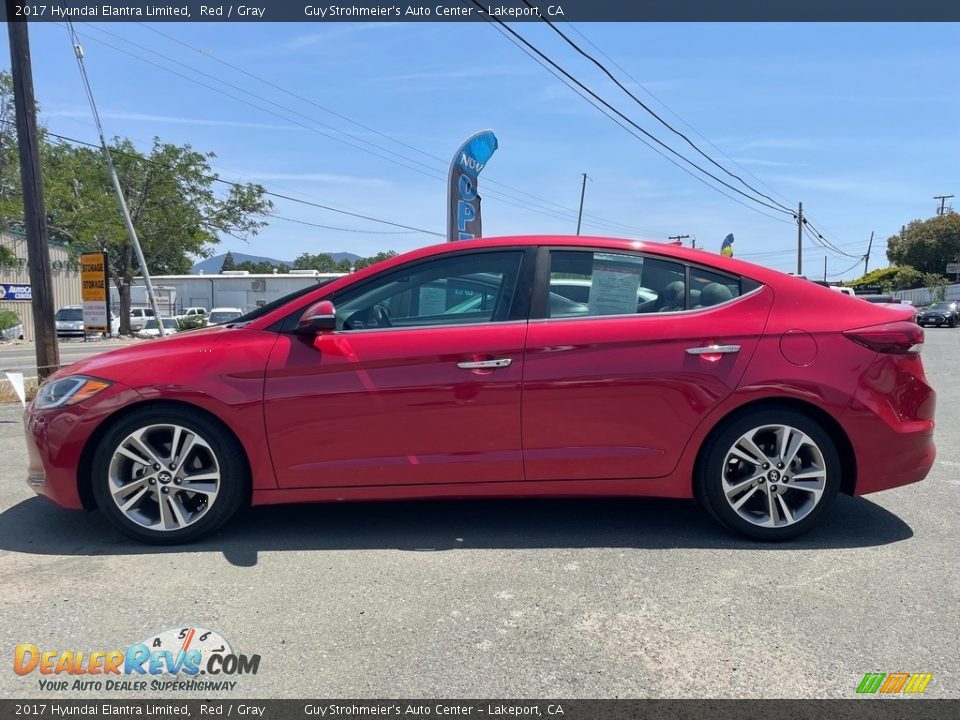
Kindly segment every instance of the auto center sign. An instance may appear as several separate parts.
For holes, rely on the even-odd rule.
[[[0,301],[28,301],[32,300],[32,289],[30,285],[6,284],[0,284]]]

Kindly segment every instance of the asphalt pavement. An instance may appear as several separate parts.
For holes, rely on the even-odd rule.
[[[789,545],[761,545],[725,533],[690,502],[652,500],[413,502],[276,507],[251,510],[211,539],[188,547],[159,548],[140,545],[114,532],[100,515],[63,511],[35,496],[24,482],[25,457],[20,406],[0,405],[0,696],[85,698],[84,693],[40,691],[37,672],[21,678],[11,670],[14,645],[27,642],[55,651],[121,649],[167,628],[198,626],[220,631],[240,653],[261,655],[258,674],[238,677],[234,692],[186,692],[183,697],[573,697],[578,698],[851,697],[865,672],[931,672],[926,697],[960,697],[960,330],[929,329],[923,359],[938,394],[938,464],[925,482],[861,498],[842,497],[824,525]],[[96,697],[136,697],[128,693],[100,691]]]
[[[87,357],[124,346],[139,341],[132,338],[127,338],[96,340],[85,340],[77,338],[65,338],[59,340],[60,364],[63,366]],[[28,377],[37,377],[36,347],[33,342],[15,341],[17,342],[0,342],[0,373],[7,371],[21,372]]]

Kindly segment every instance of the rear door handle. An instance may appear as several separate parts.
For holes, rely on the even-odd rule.
[[[725,354],[733,354],[739,352],[740,348],[740,345],[710,345],[707,346],[687,348],[685,353],[692,355]]]
[[[502,368],[510,366],[512,362],[512,358],[499,358],[501,359],[496,359],[477,361],[467,361],[458,363],[458,368],[463,369],[487,369]]]

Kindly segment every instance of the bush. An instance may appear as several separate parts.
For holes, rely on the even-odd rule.
[[[205,327],[207,323],[206,318],[203,316],[194,315],[178,319],[179,330],[187,330]]]
[[[14,327],[17,325],[21,324],[21,320],[17,313],[8,309],[0,309],[0,331]]]

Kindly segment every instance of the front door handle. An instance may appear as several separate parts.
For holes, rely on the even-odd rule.
[[[512,362],[512,358],[499,358],[501,359],[496,359],[476,361],[467,361],[458,363],[458,368],[463,369],[487,369],[502,368],[510,366]]]
[[[738,353],[740,349],[740,345],[711,345],[707,346],[687,348],[685,353],[692,355],[730,354]]]

